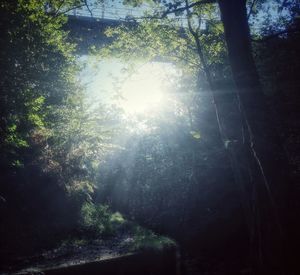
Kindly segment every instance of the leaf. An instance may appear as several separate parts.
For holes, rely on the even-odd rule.
[[[194,137],[192,138],[199,139],[201,138],[200,132],[198,131],[190,131],[190,134]]]

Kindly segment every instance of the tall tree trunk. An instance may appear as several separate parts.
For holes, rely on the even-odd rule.
[[[289,177],[287,160],[282,145],[269,112],[262,90],[259,78],[252,53],[249,27],[247,17],[246,0],[218,0],[221,16],[224,27],[229,60],[245,124],[247,131],[247,141],[244,145],[244,149],[247,155],[249,162],[250,175],[252,173],[255,195],[253,212],[255,224],[256,261],[259,272],[263,274],[285,274],[284,258],[283,254],[285,250],[287,229],[286,215],[288,215],[287,210],[287,196],[290,182]]]

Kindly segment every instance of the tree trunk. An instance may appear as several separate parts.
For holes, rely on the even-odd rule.
[[[251,48],[249,27],[247,17],[246,0],[218,0],[221,16],[224,27],[229,60],[236,89],[247,132],[247,142],[244,143],[244,151],[248,156],[250,173],[253,177],[253,189],[255,193],[253,209],[255,232],[255,254],[257,270],[255,274],[259,273],[266,274],[285,274],[286,270],[284,256],[286,241],[285,237],[287,233],[287,196],[290,182],[289,177],[287,159],[273,121],[269,114],[265,98],[263,94],[259,78],[253,57]]]

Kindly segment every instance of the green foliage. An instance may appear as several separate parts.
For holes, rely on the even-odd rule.
[[[173,21],[165,19],[164,21],[152,19],[154,20],[146,20],[139,22],[139,24],[135,26],[123,26],[116,28],[109,28],[106,32],[107,36],[116,38],[112,44],[102,50],[101,55],[105,57],[112,56],[123,59],[127,62],[130,62],[135,59],[140,59],[149,61],[162,59],[163,60],[176,63],[177,65],[181,64],[196,69],[199,65],[194,51],[191,44],[189,45],[190,40],[184,39],[184,35],[180,36],[180,32],[179,27],[175,25]]]
[[[1,18],[0,26],[3,31],[0,39],[1,49],[0,57],[1,67],[1,78],[0,82],[1,92],[0,101],[1,129],[0,148],[2,152],[1,163],[9,166],[16,159],[24,163],[24,154],[30,149],[29,145],[32,141],[31,133],[47,126],[49,120],[48,111],[51,106],[64,104],[64,100],[75,86],[73,77],[75,68],[73,53],[74,46],[67,42],[67,33],[60,28],[65,21],[65,16],[58,16],[54,17],[47,13],[44,8],[47,1],[21,1],[2,1]]]
[[[178,16],[166,17],[158,19],[152,16],[155,12],[155,8],[153,12],[149,11],[146,15],[145,19],[139,20],[137,24],[125,24],[121,26],[107,29],[106,35],[114,40],[112,43],[100,51],[100,56],[106,58],[115,57],[131,64],[137,61],[147,62],[148,61],[154,61],[169,62],[175,64],[183,70],[183,74],[193,75],[194,77],[199,78],[197,90],[199,89],[199,83],[202,87],[206,84],[203,65],[200,60],[196,42],[194,37],[187,26],[187,17],[185,16],[178,21]],[[201,44],[202,52],[211,72],[214,82],[221,82],[228,79],[231,74],[228,63],[224,38],[224,30],[218,14],[218,10],[216,5],[210,5],[198,6],[194,7],[189,19],[194,33],[198,38]],[[169,9],[168,3],[175,6],[180,6],[180,2],[166,1],[166,2],[157,4],[162,6],[166,5],[165,9]],[[182,26],[179,22],[182,22]]]
[[[200,139],[201,137],[201,135],[199,131],[192,131],[190,132],[192,136],[196,139]]]
[[[82,205],[81,212],[81,225],[83,230],[94,236],[104,236],[111,235],[115,234],[117,230],[120,226],[124,224],[125,220],[119,212],[112,213],[107,205],[95,204],[87,202]]]
[[[81,1],[41,1],[33,0],[27,1],[2,1],[1,18],[1,29],[6,30],[0,38],[1,50],[0,57],[1,67],[0,92],[0,125],[1,129],[0,146],[1,153],[0,162],[0,168],[5,170],[9,168],[24,167],[38,161],[42,170],[56,176],[58,181],[70,194],[74,194],[74,190],[78,190],[78,182],[92,182],[93,174],[100,162],[109,142],[110,133],[102,127],[103,123],[104,109],[100,106],[98,111],[91,112],[88,105],[84,101],[84,87],[79,83],[77,78],[80,68],[75,58],[75,45],[68,43],[68,33],[62,29],[67,17],[61,12],[75,5],[79,5]],[[91,188],[87,188],[87,197],[91,194]],[[90,169],[92,160],[94,169]],[[82,190],[77,192],[82,194]],[[23,165],[14,165],[18,163]]]
[[[61,1],[57,0],[45,1],[33,0],[27,1],[21,0],[1,1],[0,18],[0,27],[1,31],[0,42],[0,76],[0,166],[1,176],[0,193],[8,202],[5,209],[10,209],[0,214],[10,220],[9,213],[14,213],[15,223],[40,223],[49,228],[63,228],[67,231],[74,225],[83,202],[90,200],[95,188],[95,174],[102,159],[103,153],[107,148],[110,134],[103,126],[105,110],[101,107],[92,116],[89,107],[84,102],[84,96],[85,88],[78,82],[78,74],[81,68],[77,61],[75,49],[76,45],[69,43],[68,33],[62,29],[67,18],[62,12],[83,2],[74,0]],[[44,216],[49,216],[49,220],[41,222]],[[10,235],[10,229],[6,229],[6,233]],[[32,199],[34,194],[38,199]],[[27,228],[35,226],[30,224]]]
[[[132,251],[147,251],[151,250],[160,251],[167,248],[176,246],[176,242],[171,239],[167,237],[158,235],[154,233],[154,232],[139,226],[136,226],[134,229],[132,238],[128,245],[128,249]]]
[[[0,22],[1,31],[0,72],[0,158],[1,178],[0,195],[16,209],[26,208],[26,203],[33,206],[28,211],[11,217],[27,217],[36,211],[43,217],[47,213],[65,211],[71,216],[80,217],[80,229],[93,237],[113,235],[126,223],[120,212],[112,213],[107,206],[92,203],[98,180],[99,194],[107,202],[112,195],[117,207],[124,207],[130,216],[145,221],[153,226],[159,223],[169,227],[178,222],[184,224],[187,210],[198,206],[199,193],[211,192],[213,184],[221,181],[216,178],[221,169],[228,170],[226,163],[219,169],[210,169],[218,163],[225,163],[222,152],[216,141],[219,137],[216,130],[211,130],[213,124],[205,111],[210,107],[210,99],[199,98],[199,90],[205,91],[203,68],[198,56],[196,44],[191,33],[179,25],[176,18],[146,19],[137,24],[125,24],[117,28],[111,28],[106,31],[106,36],[114,38],[112,44],[102,49],[98,55],[107,58],[116,57],[133,64],[136,59],[144,61],[165,61],[178,65],[183,73],[179,74],[172,91],[176,100],[168,102],[165,112],[157,118],[147,118],[150,131],[146,134],[126,135],[128,128],[123,127],[122,140],[121,148],[110,162],[103,163],[104,154],[112,149],[110,117],[102,105],[92,108],[84,101],[84,89],[76,79],[81,67],[76,63],[75,45],[69,43],[68,33],[61,29],[68,18],[62,14],[63,10],[82,3],[82,1],[38,0],[1,1]],[[215,5],[195,6],[190,19],[195,32],[199,39],[214,81],[222,81],[230,76],[224,43],[224,31]],[[263,73],[262,80],[267,84],[279,87],[283,84],[276,75],[297,79],[296,70],[291,73],[284,71],[286,60],[296,68],[298,38],[289,38],[270,45],[276,54],[267,47],[257,49],[257,53],[269,58],[257,63]],[[136,226],[130,246],[131,250],[158,249],[174,245],[173,241]],[[288,16],[272,27],[269,21],[263,21],[260,34],[266,34],[287,24]],[[179,6],[179,2],[162,1],[164,8]],[[295,1],[285,1],[292,13],[297,6]],[[63,201],[53,207],[62,191],[69,196],[61,196]],[[254,16],[259,16],[258,7],[262,7],[262,1],[258,1]],[[136,7],[143,1],[129,1]],[[207,192],[200,181],[208,183]],[[41,199],[33,203],[33,194]],[[46,208],[43,202],[43,198],[48,198]],[[68,199],[76,206],[69,207]],[[205,203],[203,212],[210,208]],[[205,28],[200,26],[205,21]],[[288,48],[288,53],[281,54]]]

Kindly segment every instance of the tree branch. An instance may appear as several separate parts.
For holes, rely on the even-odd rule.
[[[247,16],[247,19],[248,21],[253,11],[253,9],[257,1],[258,0],[253,0],[251,5],[250,8],[249,12]]]
[[[60,9],[61,9],[65,2],[65,0],[62,0],[55,13],[55,17],[60,11]]]
[[[79,4],[81,5],[74,6],[66,10],[65,10],[62,12],[55,14],[54,17],[56,17],[60,15],[65,14],[75,9],[80,8],[86,5],[84,4]]]
[[[93,16],[93,14],[87,2],[87,0],[84,0],[84,3],[89,12],[91,16],[92,18]]]
[[[201,1],[195,2],[191,4],[187,5],[184,6],[179,8],[166,10],[162,15],[164,17],[168,15],[169,14],[179,12],[185,11],[195,6],[206,4],[216,3],[216,0],[203,0]]]
[[[161,14],[157,13],[153,15],[137,17],[132,18],[133,20],[150,19],[165,19],[168,14],[170,14],[178,12],[186,11],[191,8],[195,6],[207,4],[215,3],[218,1],[216,0],[204,0],[196,2],[195,2],[187,6],[182,7],[174,9],[168,9]]]

